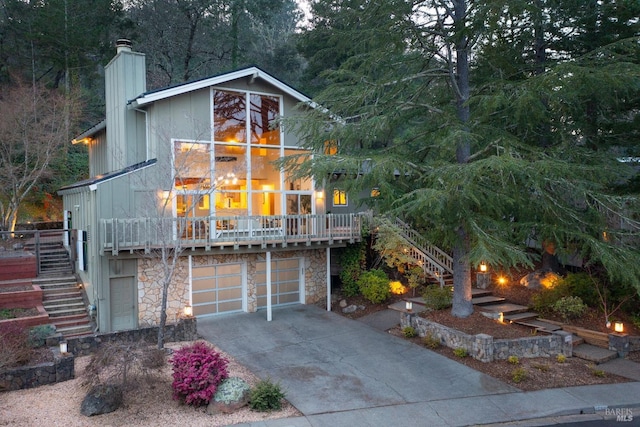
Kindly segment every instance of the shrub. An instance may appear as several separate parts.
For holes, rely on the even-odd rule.
[[[47,338],[55,333],[55,327],[52,325],[39,325],[30,329],[29,334],[29,343],[31,347],[36,348],[44,346]]]
[[[367,300],[375,304],[381,303],[387,300],[390,296],[389,281],[383,270],[371,270],[370,271],[363,273],[358,280],[358,285],[361,293]]]
[[[606,377],[606,374],[604,370],[598,369],[594,367],[592,367],[591,370],[592,375],[593,375],[597,377],[602,378]]]
[[[589,274],[581,272],[581,273],[568,274],[566,278],[562,279],[562,284],[568,288],[570,295],[580,297],[585,304],[590,307],[600,307],[600,298],[597,290],[599,285],[596,281],[596,279],[591,277]]]
[[[285,397],[285,393],[281,389],[279,383],[273,383],[269,378],[261,381],[251,390],[250,394],[249,405],[252,410],[264,412],[265,411],[280,410],[282,405],[282,401]]]
[[[166,364],[166,354],[164,350],[160,350],[142,341],[127,341],[102,343],[97,350],[91,356],[90,360],[83,373],[83,386],[94,387],[101,384],[117,384],[123,392],[127,392],[141,385],[142,381],[151,382],[154,378],[153,374],[158,373],[160,368]]]
[[[407,338],[412,338],[417,336],[417,332],[415,328],[411,326],[407,326],[402,329],[403,335]]]
[[[426,307],[435,310],[440,310],[445,309],[451,307],[453,299],[453,296],[450,288],[446,287],[441,288],[440,286],[436,285],[431,285],[426,287],[422,293],[422,297],[424,300]]]
[[[566,356],[563,354],[558,354],[556,357],[556,361],[559,363],[565,363],[566,361]]]
[[[519,364],[519,360],[517,356],[513,355],[508,357],[508,362],[515,365]]]
[[[550,366],[548,364],[544,363],[537,363],[532,365],[534,368],[539,370],[542,372],[547,372],[550,368]]]
[[[581,298],[576,296],[566,296],[561,298],[554,303],[552,307],[554,311],[565,319],[571,319],[579,317],[586,311],[587,307],[583,302]]]
[[[464,348],[457,348],[453,350],[454,355],[458,357],[463,358],[468,356],[468,351]]]
[[[526,379],[527,377],[527,373],[525,369],[521,367],[515,369],[511,372],[511,376],[514,383],[519,383]]]
[[[360,294],[360,289],[358,285],[358,280],[364,269],[366,260],[365,253],[365,246],[361,243],[349,245],[345,248],[343,248],[338,257],[342,269],[339,275],[341,282],[341,287],[342,291],[345,296],[355,296]]]
[[[18,366],[25,364],[30,360],[32,349],[29,343],[29,330],[14,323],[0,325],[0,369]]]
[[[176,351],[170,361],[173,367],[173,398],[189,405],[199,406],[208,404],[215,394],[217,387],[228,375],[227,367],[228,361],[212,348],[203,342],[197,342],[191,345],[183,347]]]
[[[440,340],[436,337],[429,333],[423,339],[423,343],[427,348],[434,349],[438,349],[441,345],[441,344]]]

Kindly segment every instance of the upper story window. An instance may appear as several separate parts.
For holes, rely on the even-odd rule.
[[[280,145],[280,133],[276,120],[280,113],[280,97],[273,96],[224,90],[215,90],[213,95],[214,127],[214,138],[215,142],[232,143],[248,143],[262,145]]]
[[[174,184],[175,188],[181,190],[198,191],[211,188],[211,169],[210,144],[206,143],[174,141]]]
[[[324,154],[327,155],[336,155],[338,151],[338,144],[336,140],[328,140],[324,142]]]

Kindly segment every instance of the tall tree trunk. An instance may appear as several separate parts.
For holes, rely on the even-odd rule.
[[[467,10],[466,0],[454,0],[454,16],[456,36],[455,47],[456,54],[455,79],[457,116],[464,130],[468,133],[468,125],[470,118],[470,111],[468,103],[470,92],[468,52],[469,44],[465,31],[465,25]],[[468,232],[461,223],[457,231],[458,239],[453,249],[454,287],[452,314],[457,317],[467,317],[473,313],[471,285],[471,270],[468,257],[470,246]],[[456,148],[456,161],[460,164],[466,164],[470,156],[470,141],[467,135],[462,135]]]

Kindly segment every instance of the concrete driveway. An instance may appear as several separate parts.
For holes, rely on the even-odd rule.
[[[202,337],[225,351],[260,377],[280,382],[287,394],[287,399],[306,416],[402,405],[405,417],[413,404],[509,393],[517,389],[421,347],[366,325],[320,309],[314,306],[296,305],[273,310],[273,321],[266,322],[266,312],[234,314],[198,320],[198,332]],[[421,415],[421,423],[431,424]],[[442,420],[437,418],[433,424],[440,424]]]

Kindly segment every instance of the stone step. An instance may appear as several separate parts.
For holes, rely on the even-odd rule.
[[[51,290],[52,291],[56,290],[73,288],[77,289],[78,287],[76,282],[72,282],[67,282],[45,283],[33,283],[39,286],[43,291],[44,292]]]
[[[527,312],[522,312],[505,314],[504,317],[505,321],[517,322],[518,321],[524,321],[530,319],[535,319],[539,316],[538,315],[537,313],[531,312],[525,311]]]
[[[581,344],[573,348],[573,356],[596,363],[597,364],[603,363],[618,357],[617,352],[609,350],[599,347],[588,344]]]
[[[492,295],[490,295],[486,296],[472,297],[472,304],[475,305],[481,306],[490,304],[494,304],[504,302],[506,299],[502,297],[496,297]]]
[[[75,293],[80,292],[77,286],[71,287],[59,287],[55,288],[43,289],[43,299],[54,299],[62,295],[70,293]]]
[[[552,333],[552,332],[563,329],[560,326],[542,321],[534,319],[530,319],[528,320],[514,321],[514,323],[532,328],[544,332]]]
[[[578,335],[572,334],[572,345],[574,348],[580,345],[585,343],[584,339]]]
[[[59,316],[54,318],[50,318],[50,323],[58,325],[56,324],[67,322],[71,325],[75,324],[79,324],[87,322],[91,322],[90,321],[89,317],[86,312],[82,312],[84,313],[71,314],[64,316]]]
[[[472,288],[472,298],[488,296],[492,296],[492,292],[486,289]]]
[[[528,311],[528,307],[520,305],[507,302],[502,303],[478,306],[479,309],[486,311],[498,312],[498,313],[502,312],[506,316],[507,314],[522,313]]]

